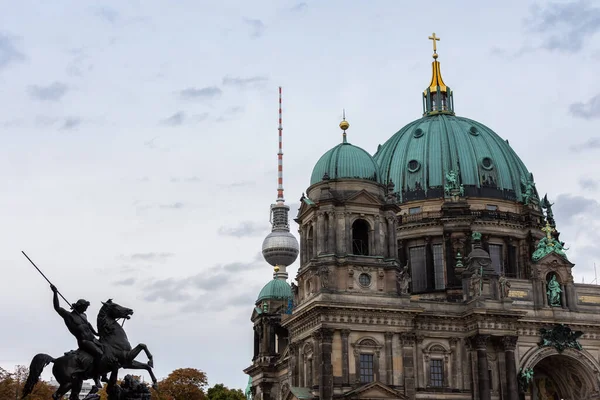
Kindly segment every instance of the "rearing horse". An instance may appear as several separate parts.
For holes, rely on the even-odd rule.
[[[109,388],[116,384],[118,369],[143,369],[148,372],[155,388],[157,380],[152,370],[153,366],[153,358],[145,344],[139,344],[132,349],[125,332],[116,320],[121,319],[129,319],[134,310],[120,306],[110,300],[103,302],[97,318],[97,327],[104,353],[100,365],[100,371],[94,371],[94,365],[92,356],[81,350],[71,351],[56,359],[46,354],[37,354],[32,360],[28,376],[23,390],[22,399],[31,393],[43,370],[50,363],[54,363],[52,372],[56,380],[60,385],[52,397],[56,400],[62,398],[67,391],[71,390],[70,400],[77,400],[84,380],[91,379],[105,373],[112,372],[108,384]],[[143,350],[150,361],[146,364],[134,360]],[[98,381],[95,386],[100,386]]]

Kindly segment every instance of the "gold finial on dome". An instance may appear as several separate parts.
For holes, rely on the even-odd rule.
[[[343,131],[343,142],[345,143],[347,142],[346,135],[346,131],[349,127],[349,123],[346,121],[345,114],[345,108],[343,111],[343,121],[340,122],[339,126]]]
[[[280,267],[276,265],[274,268],[274,272],[277,273],[279,272],[280,268]]]
[[[438,60],[437,47],[437,41],[441,41],[434,32],[432,35],[427,38],[433,42],[433,51],[432,74],[431,81],[430,83],[423,93],[424,101],[423,100],[424,115],[449,114],[454,115],[454,108],[452,91],[447,87],[442,78],[440,64]]]

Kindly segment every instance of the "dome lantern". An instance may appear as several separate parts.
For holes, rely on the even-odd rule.
[[[423,93],[423,115],[449,114],[454,116],[453,92],[448,86],[446,86],[442,78],[440,64],[437,60],[438,56],[436,42],[441,39],[434,33],[428,38],[433,41],[433,49],[432,76],[431,81],[428,87]]]

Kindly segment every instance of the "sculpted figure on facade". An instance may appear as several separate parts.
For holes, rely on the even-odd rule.
[[[403,267],[403,268],[397,275],[397,279],[399,294],[404,295],[408,294],[411,280],[412,280],[410,275],[409,268],[408,264]]]
[[[560,295],[562,291],[559,283],[556,278],[556,275],[553,275],[547,285],[547,289],[548,303],[551,306],[561,306],[561,295]]]
[[[498,282],[499,289],[500,297],[502,299],[504,299],[509,298],[509,294],[511,285],[510,281],[503,274],[499,277]]]
[[[480,275],[480,271],[476,270],[475,270],[471,276],[470,281],[470,293],[472,298],[477,298],[481,296],[482,288],[482,276]]]
[[[329,279],[330,271],[328,267],[326,266],[320,266],[318,274],[320,278],[321,287],[324,288],[329,288]]]

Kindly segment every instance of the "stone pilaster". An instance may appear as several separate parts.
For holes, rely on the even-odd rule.
[[[318,244],[317,249],[317,255],[321,255],[321,254],[325,253],[326,249],[325,242],[326,234],[325,223],[324,212],[320,210],[317,214],[317,240]]]
[[[295,343],[289,343],[288,347],[289,349],[289,357],[288,366],[291,386],[299,386],[299,381],[298,377],[299,373],[298,362],[298,345]]]
[[[568,282],[567,282],[565,286],[566,296],[566,304],[568,308],[572,311],[577,311],[577,296],[575,287],[573,282],[572,280]]]
[[[479,334],[474,337],[477,354],[478,387],[479,396],[479,400],[491,400],[491,392],[488,369],[487,348],[487,344],[490,336]]]
[[[350,385],[349,366],[349,344],[348,340],[349,338],[350,330],[346,329],[342,330],[341,329],[342,349],[342,381],[343,385]]]
[[[321,354],[321,343],[323,337],[321,328],[320,329],[312,333],[313,343],[313,350],[314,348],[312,359],[312,375],[311,373],[312,385],[313,387],[318,386],[320,382],[320,376]]]
[[[416,387],[420,388],[425,387],[426,384],[425,379],[423,361],[424,360],[423,356],[423,352],[422,345],[424,338],[422,335],[418,335],[415,337],[416,353]]]
[[[400,336],[400,343],[402,347],[402,355],[404,375],[404,386],[405,396],[411,399],[415,398],[416,392],[416,384],[414,362],[414,357],[415,333],[402,333]]]
[[[336,249],[335,253],[343,255],[347,253],[345,243],[346,238],[345,231],[345,223],[344,212],[335,212],[336,224]]]
[[[374,237],[373,243],[374,241],[374,246],[372,247],[373,251],[371,255],[377,256],[382,255],[383,251],[382,250],[382,244],[380,226],[380,216],[375,214],[374,219],[374,233],[373,237]]]
[[[332,354],[333,330],[322,328],[320,332],[321,337],[319,349],[320,368],[319,369],[319,400],[331,400],[333,396],[333,375]]]
[[[273,384],[269,382],[264,382],[260,384],[259,385],[261,393],[261,400],[274,400],[271,395]]]
[[[518,386],[516,365],[515,352],[516,345],[518,340],[518,336],[506,336],[502,338],[503,347],[505,354],[506,373],[507,383],[507,400],[519,400]]]
[[[385,332],[385,343],[386,375],[385,373],[386,380],[383,382],[388,385],[393,385],[393,344],[392,340],[395,333],[389,332]]]
[[[397,258],[396,249],[396,245],[395,224],[396,218],[395,214],[391,213],[387,217],[387,224],[388,230],[387,235],[388,255],[389,258]]]
[[[459,339],[455,337],[451,337],[449,340],[451,353],[451,365],[452,373],[451,378],[449,383],[449,387],[458,389],[460,388],[459,377],[459,366],[460,364],[459,359],[460,355],[459,350],[457,346]]]
[[[345,231],[344,229],[345,235],[345,245],[346,249],[345,254],[351,254],[353,253],[352,242],[352,228],[350,222],[351,213],[349,212],[345,212]]]
[[[337,228],[335,212],[331,211],[327,213],[328,219],[328,223],[327,230],[328,238],[327,253],[332,254],[336,254],[336,243],[335,239],[336,229]]]

